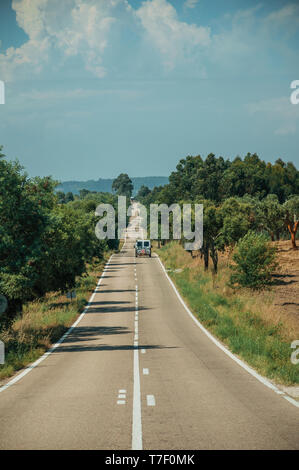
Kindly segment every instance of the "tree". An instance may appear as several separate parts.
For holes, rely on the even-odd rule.
[[[268,192],[266,169],[266,164],[255,154],[248,153],[243,160],[240,157],[236,157],[232,163],[223,174],[222,185],[224,197],[234,196],[243,197],[246,193],[260,198],[265,196]]]
[[[57,199],[59,204],[64,204],[66,202],[65,197],[66,196],[64,192],[62,191],[57,191],[56,193]]]
[[[202,195],[205,199],[209,199],[216,202],[220,202],[222,198],[222,185],[221,183],[224,171],[230,166],[229,162],[224,160],[222,157],[216,158],[214,154],[210,153],[203,162],[203,163],[198,169],[196,175],[196,180],[194,184],[194,192],[199,195]]]
[[[82,189],[80,190],[79,191],[79,195],[80,199],[84,199],[89,193],[90,195],[90,191],[86,189]]]
[[[33,266],[38,264],[42,258],[44,249],[41,241],[49,220],[49,215],[56,202],[54,191],[56,184],[51,178],[37,178],[29,179],[18,162],[7,162],[1,158],[0,163],[0,290],[7,298],[9,303],[8,314],[13,316],[16,312],[21,311],[23,302],[34,297],[34,290],[37,276]]]
[[[142,185],[139,190],[136,196],[136,198],[137,200],[142,202],[143,199],[151,193],[151,191],[147,186],[143,185]]]
[[[181,159],[176,167],[176,171],[171,173],[169,180],[169,190],[172,194],[173,198],[172,202],[176,202],[182,198],[189,199],[193,199],[195,194],[195,190],[194,186],[196,182],[198,170],[202,167],[203,161],[200,155],[194,157],[189,155],[185,159]]]
[[[67,203],[74,200],[74,196],[72,192],[68,192],[67,194],[66,192],[65,198],[65,202]]]
[[[122,173],[113,181],[112,186],[113,191],[118,195],[127,196],[125,197],[130,198],[132,194],[133,188],[133,184],[131,180],[127,174]]]
[[[197,202],[203,204],[203,244],[201,250],[202,255],[204,259],[204,266],[207,271],[209,264],[209,256],[211,257],[213,264],[215,274],[218,270],[218,250],[220,247],[218,243],[219,237],[221,235],[222,223],[222,217],[219,209],[212,201],[206,200],[200,200]]]
[[[235,286],[248,287],[254,289],[258,289],[263,288],[270,284],[273,271],[277,268],[276,255],[276,249],[268,243],[266,236],[263,234],[257,234],[250,230],[238,243],[233,258],[235,265],[231,265],[232,273],[230,279],[230,285]]]
[[[291,197],[285,202],[283,206],[285,210],[285,219],[284,217],[285,224],[289,231],[291,236],[291,240],[293,249],[297,249],[296,240],[296,233],[298,228],[299,222],[299,196],[297,195],[296,195]]]
[[[255,221],[254,216],[254,209],[253,202],[247,198],[242,198],[232,197],[225,200],[220,208],[220,212],[222,219],[222,227],[221,234],[218,241],[219,246],[225,247],[226,246],[233,248],[240,238],[244,236],[253,225]]]
[[[284,228],[284,208],[279,202],[278,196],[275,194],[268,194],[257,206],[256,212],[259,226],[264,229],[268,232],[270,236],[272,241],[274,241],[276,235],[276,239],[280,240],[280,235]]]

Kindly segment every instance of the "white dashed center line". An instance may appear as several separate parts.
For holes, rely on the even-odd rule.
[[[154,395],[147,395],[147,405],[150,406],[154,406],[156,405],[155,400],[155,399]]]

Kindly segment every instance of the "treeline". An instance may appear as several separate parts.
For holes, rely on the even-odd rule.
[[[264,162],[255,154],[247,154],[244,159],[237,157],[232,162],[210,153],[205,160],[200,156],[189,156],[181,160],[169,178],[169,184],[155,188],[151,191],[145,187],[141,187],[136,198],[143,204],[148,206],[152,203],[164,203],[168,205],[175,203],[202,203],[204,207],[204,238],[201,253],[207,270],[211,257],[214,269],[217,272],[218,258],[218,251],[226,248],[233,249],[237,242],[249,232],[262,233],[268,234],[269,238],[273,240],[278,240],[282,237],[291,237],[292,247],[296,249],[296,234],[299,223],[299,172],[291,162],[285,163],[280,159],[273,164]]]
[[[299,172],[292,162],[285,163],[280,158],[273,164],[267,163],[259,158],[257,154],[247,154],[244,159],[237,157],[232,161],[217,157],[211,153],[204,159],[200,156],[188,156],[180,161],[175,171],[171,173],[168,184],[162,187],[156,188],[148,193],[148,200],[152,201],[157,199],[167,203],[183,199],[194,200],[200,197],[218,203],[230,197],[242,197],[246,195],[250,195],[260,200],[269,194],[277,195],[279,202],[283,203],[292,195],[299,194]],[[143,186],[138,193],[139,198],[147,189]]]
[[[39,178],[29,178],[20,163],[6,161],[0,146],[0,293],[6,297],[8,302],[7,318],[13,318],[17,312],[21,312],[24,302],[42,297],[49,291],[60,291],[64,292],[74,287],[77,276],[81,276],[86,270],[86,264],[95,259],[101,260],[105,251],[118,246],[118,240],[97,240],[94,230],[97,220],[94,214],[95,207],[101,202],[110,203],[117,209],[116,197],[110,194],[94,194],[75,200],[66,201],[62,204],[60,198],[55,192],[56,182],[49,177]]]

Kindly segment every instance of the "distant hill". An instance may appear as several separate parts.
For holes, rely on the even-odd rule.
[[[112,192],[112,184],[114,179],[103,179],[99,178],[98,180],[78,181],[66,181],[61,183],[56,189],[57,191],[70,192],[74,194],[79,194],[79,190],[86,189],[91,191],[104,192]],[[134,187],[133,194],[135,195],[138,191],[141,186],[144,185],[152,189],[156,186],[163,186],[169,183],[168,177],[160,176],[151,176],[147,177],[131,177]]]

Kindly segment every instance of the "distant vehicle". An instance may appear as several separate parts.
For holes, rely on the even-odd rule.
[[[136,240],[135,249],[135,257],[147,255],[150,257],[151,257],[151,244],[150,240]]]

